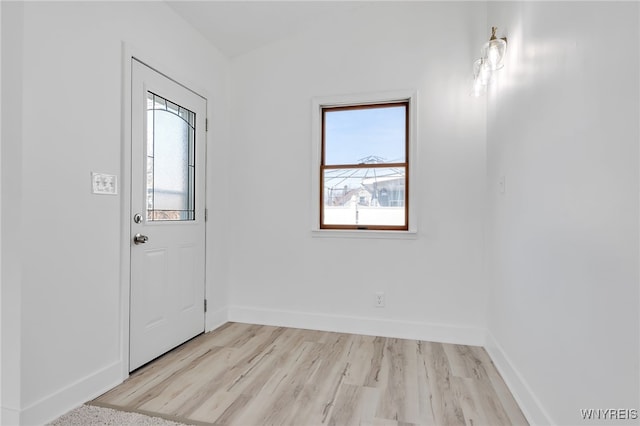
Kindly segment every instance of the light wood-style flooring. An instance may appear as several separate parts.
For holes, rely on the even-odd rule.
[[[189,424],[258,426],[263,425],[492,425],[527,425],[526,420],[484,349],[479,347],[235,323],[229,323],[214,331],[197,337],[133,373],[125,382],[90,403],[96,405],[154,415]]]

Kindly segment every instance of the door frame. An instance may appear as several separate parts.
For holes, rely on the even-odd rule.
[[[122,381],[129,377],[129,355],[130,347],[129,343],[131,272],[131,257],[130,226],[133,213],[131,209],[132,125],[131,109],[132,93],[132,62],[136,60],[206,100],[205,113],[208,119],[209,109],[207,93],[189,79],[169,65],[148,55],[126,42],[122,42],[122,71],[121,144],[121,177],[120,182],[121,206],[120,219],[121,223],[120,230],[120,324],[120,357]],[[205,299],[208,299],[207,276],[206,245],[207,224],[205,220],[205,278],[204,289]],[[205,170],[205,209],[207,206],[206,195],[207,155],[204,160]],[[207,327],[208,312],[204,312],[205,332],[209,331]],[[205,144],[207,144],[208,132],[205,131]]]

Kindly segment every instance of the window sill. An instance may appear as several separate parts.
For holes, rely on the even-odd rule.
[[[311,232],[313,238],[343,238],[366,239],[404,239],[414,240],[418,238],[418,234],[417,230],[401,231],[365,230],[341,230],[314,229]]]

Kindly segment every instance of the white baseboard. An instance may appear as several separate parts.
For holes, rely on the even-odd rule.
[[[483,328],[409,321],[402,321],[361,317],[300,312],[294,311],[274,310],[243,306],[230,306],[228,312],[228,321],[265,325],[309,329],[386,337],[390,337],[480,346],[484,345],[485,332]]]
[[[24,425],[41,425],[52,421],[69,411],[98,396],[122,382],[122,363],[118,361],[95,372],[24,408],[19,415],[19,424]],[[4,423],[4,411],[3,413],[3,425]]]
[[[501,375],[529,423],[533,426],[538,425],[552,425],[556,424],[550,417],[528,384],[512,363],[507,355],[491,333],[487,331],[485,348],[497,369]]]
[[[211,311],[206,313],[206,325],[205,332],[212,331],[228,322],[228,309],[226,307]]]

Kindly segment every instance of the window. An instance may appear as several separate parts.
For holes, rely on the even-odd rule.
[[[321,106],[320,200],[319,229],[360,230],[390,230],[405,231],[409,229],[409,109],[411,103],[407,100],[360,105]]]
[[[195,220],[195,200],[194,196],[195,180],[195,113],[151,92],[147,92],[147,174],[146,178],[147,206],[147,221],[176,221]]]

